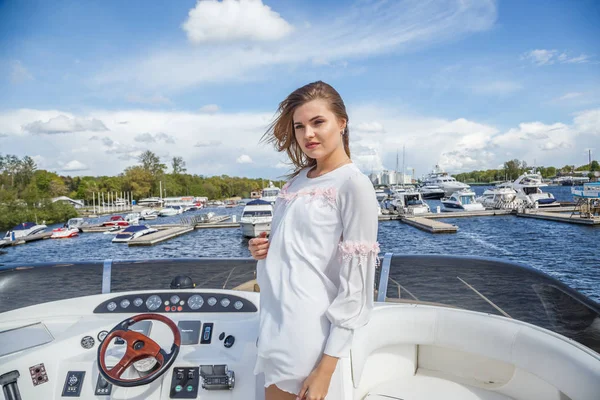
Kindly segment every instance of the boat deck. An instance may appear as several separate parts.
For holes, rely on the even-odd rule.
[[[435,220],[422,217],[407,217],[400,220],[404,223],[415,227],[422,230],[432,233],[455,233],[459,230],[457,226]]]

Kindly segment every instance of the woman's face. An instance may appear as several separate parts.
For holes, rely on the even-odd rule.
[[[336,116],[329,110],[328,103],[324,100],[318,99],[309,102],[297,108],[293,115],[293,120],[295,137],[303,152],[309,157],[317,160],[326,158],[336,151],[340,151],[344,152],[343,142],[341,133],[347,124],[344,120],[338,120]]]

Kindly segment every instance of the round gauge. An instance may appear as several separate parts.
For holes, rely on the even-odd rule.
[[[207,302],[209,305],[210,306],[214,306],[217,302],[216,298],[215,297],[211,297],[209,298],[208,298]]]
[[[234,303],[234,307],[236,310],[240,310],[243,306],[243,302],[241,301],[237,301]]]
[[[110,302],[107,306],[108,311],[113,311],[117,308],[117,304],[114,302]]]
[[[143,300],[142,299],[138,297],[139,298],[134,299],[134,303],[133,301],[134,306],[139,307],[143,304]]]
[[[92,336],[86,336],[82,338],[81,342],[81,346],[86,349],[90,349],[94,346],[95,342]]]
[[[123,299],[120,303],[121,308],[126,308],[130,305],[130,301],[127,299]]]
[[[220,303],[222,307],[228,307],[230,304],[230,300],[228,298],[225,298],[221,299]]]
[[[171,303],[176,305],[180,300],[180,297],[177,295],[172,295],[170,299]]]
[[[154,311],[158,309],[162,304],[162,299],[157,295],[152,295],[146,300],[146,304],[147,308],[151,311]]]
[[[148,372],[157,364],[157,360],[153,357],[148,357],[137,361],[133,363],[134,368],[139,372]]]
[[[97,337],[100,342],[102,342],[108,334],[108,331],[104,330],[103,330],[98,333]]]
[[[189,307],[193,310],[197,310],[197,309],[201,308],[204,303],[204,300],[202,296],[196,294],[190,297],[187,302]]]

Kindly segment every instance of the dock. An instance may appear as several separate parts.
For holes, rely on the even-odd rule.
[[[195,225],[195,229],[206,229],[225,228],[236,228],[240,227],[240,223],[236,222],[214,222],[216,223],[210,222],[212,223],[203,223],[197,224]]]
[[[402,222],[409,225],[428,232],[433,233],[455,233],[459,230],[457,226],[442,222],[436,220],[423,217],[406,217],[401,219]]]
[[[600,217],[592,218],[583,218],[578,214],[567,213],[531,211],[526,212],[517,214],[518,217],[532,218],[539,219],[562,222],[567,223],[578,224],[592,226],[600,226]]]
[[[516,210],[499,209],[497,210],[470,211],[444,212],[423,214],[419,216],[421,217],[431,219],[456,218],[472,217],[491,216],[501,216],[515,214]]]
[[[13,241],[9,241],[3,242],[2,246],[0,246],[1,247],[6,247],[20,245],[35,241],[48,239],[52,236],[52,232],[44,232],[20,238],[18,238]]]
[[[175,227],[166,229],[131,240],[128,243],[129,246],[151,246],[156,244],[182,235],[190,232],[194,230],[194,226],[185,226],[181,227]]]

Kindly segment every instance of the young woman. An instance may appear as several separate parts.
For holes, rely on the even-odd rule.
[[[257,279],[261,293],[261,307],[256,374],[265,373],[266,400],[292,400],[296,399],[319,400],[337,400],[342,398],[342,370],[337,363],[339,358],[348,357],[354,330],[367,323],[373,304],[374,277],[379,247],[377,242],[378,214],[376,196],[371,182],[352,162],[350,157],[348,119],[344,104],[338,92],[328,84],[318,81],[293,91],[279,106],[278,116],[265,135],[278,151],[286,151],[295,169],[276,201],[270,239],[263,237],[250,240],[249,250],[257,262]]]

